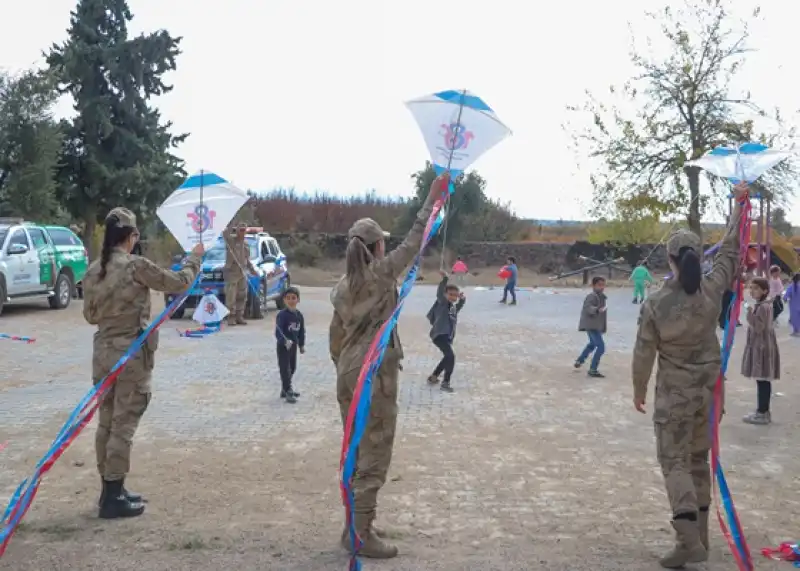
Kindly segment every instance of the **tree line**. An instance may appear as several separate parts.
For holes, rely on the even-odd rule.
[[[173,132],[171,123],[161,117],[152,100],[172,90],[163,77],[175,68],[182,40],[163,30],[134,36],[127,31],[133,16],[125,0],[80,0],[70,17],[67,39],[44,52],[46,67],[14,75],[0,72],[0,216],[22,217],[46,222],[77,223],[91,251],[96,248],[95,229],[108,209],[122,205],[136,212],[143,228],[155,227],[155,209],[185,178],[184,163],[174,150],[189,134]],[[280,189],[264,194],[253,194],[246,210],[272,231],[346,232],[353,220],[370,215],[392,231],[403,232],[418,205],[417,200],[381,199],[374,194],[342,200],[321,192],[309,197]],[[484,180],[474,172],[458,181],[460,192],[455,199],[449,231],[455,239],[501,240],[513,234],[516,218],[508,206],[487,199]],[[72,96],[74,115],[58,122],[53,115],[54,104],[63,95]],[[413,177],[418,190],[433,173],[429,165]]]

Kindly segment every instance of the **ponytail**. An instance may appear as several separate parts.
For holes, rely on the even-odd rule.
[[[349,242],[346,251],[346,274],[350,293],[354,294],[362,288],[366,281],[366,273],[374,257],[375,244],[367,246],[360,237],[352,237]]]
[[[100,262],[100,280],[105,279],[107,271],[106,266],[110,260],[113,249],[127,240],[134,232],[135,228],[131,226],[120,226],[120,218],[112,213],[105,221],[105,229]]]
[[[697,293],[700,288],[702,277],[702,270],[700,260],[695,249],[685,246],[680,248],[677,256],[670,256],[678,268],[678,280],[685,292],[690,295]]]

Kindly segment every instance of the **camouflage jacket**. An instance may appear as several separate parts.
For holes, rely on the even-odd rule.
[[[230,274],[244,277],[244,273],[248,270],[255,271],[250,260],[250,249],[247,241],[243,238],[239,238],[226,231],[224,234],[224,240],[226,247],[226,252],[224,270],[232,273]],[[238,270],[234,272],[230,271]]]
[[[201,259],[191,254],[185,261],[183,269],[177,272],[163,269],[145,258],[129,254],[116,249],[107,264],[105,278],[100,278],[100,261],[96,260],[90,266],[83,280],[84,300],[83,313],[87,323],[99,326],[94,339],[121,340],[132,342],[148,325],[151,311],[151,289],[158,291],[176,293],[183,291],[192,283],[200,269]]]
[[[362,367],[368,349],[377,331],[390,316],[398,303],[397,279],[419,251],[427,222],[432,212],[433,202],[429,197],[418,213],[415,221],[405,240],[382,259],[376,259],[370,264],[369,276],[361,290],[354,293],[350,291],[347,276],[343,276],[333,289],[331,296],[334,312],[329,331],[329,342],[330,354],[340,375]],[[395,326],[384,357],[385,361],[399,362],[403,357],[402,346]]]
[[[720,371],[721,361],[720,348],[716,330],[723,294],[730,287],[740,263],[739,219],[742,212],[738,209],[732,217],[711,271],[703,277],[700,291],[693,295],[686,294],[677,279],[668,280],[661,289],[651,295],[642,305],[632,363],[632,373],[635,399],[645,399],[655,360],[658,355],[654,417],[655,422],[664,421],[676,414],[694,414],[712,388]]]

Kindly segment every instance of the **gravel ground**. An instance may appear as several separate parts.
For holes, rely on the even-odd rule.
[[[498,292],[469,289],[456,340],[457,365],[452,396],[428,387],[425,380],[439,355],[428,339],[425,314],[435,294],[431,286],[417,286],[408,303],[399,329],[406,348],[397,443],[390,478],[381,496],[379,523],[390,531],[401,548],[401,557],[387,562],[364,561],[366,570],[656,570],[656,558],[671,545],[667,504],[655,455],[651,420],[632,409],[629,363],[637,312],[626,290],[610,290],[608,352],[602,364],[607,379],[590,379],[570,366],[585,339],[575,330],[583,291],[566,289],[522,292],[517,308],[498,305]],[[280,401],[271,314],[267,319],[201,340],[179,338],[174,321],[162,330],[152,401],[136,439],[129,487],[150,499],[145,517],[104,523],[95,517],[99,481],[94,468],[92,426],[65,454],[45,480],[34,505],[0,564],[0,570],[208,571],[221,569],[303,571],[347,569],[347,558],[337,545],[343,518],[336,482],[341,433],[333,372],[327,352],[328,289],[303,287],[301,305],[309,330],[307,353],[300,357],[296,385],[302,396],[294,407]],[[0,339],[0,446],[0,494],[8,498],[19,481],[27,476],[89,384],[92,328],[81,319],[79,301],[59,313],[43,306],[9,307],[0,319],[0,332],[37,337],[32,346]],[[744,425],[738,419],[753,408],[756,387],[738,375],[738,351],[732,361],[726,419],[722,429],[724,464],[758,569],[791,568],[761,558],[759,548],[800,538],[797,495],[800,460],[792,443],[799,433],[795,406],[800,398],[789,371],[798,371],[797,343],[783,325],[779,330],[784,368],[770,428]],[[715,526],[711,561],[697,569],[729,570],[736,566]]]

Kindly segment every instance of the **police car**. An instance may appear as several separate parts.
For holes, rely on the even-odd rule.
[[[0,218],[0,314],[5,304],[16,301],[47,300],[52,309],[65,309],[70,303],[74,288],[83,278],[88,266],[88,255],[81,240],[68,228],[35,224],[19,218]]]
[[[250,261],[257,271],[257,276],[248,275],[248,296],[246,305],[245,316],[249,318],[260,319],[267,310],[268,302],[274,302],[278,308],[282,308],[282,294],[290,285],[291,281],[286,257],[283,253],[276,239],[259,227],[250,227],[246,229],[245,241],[248,246]],[[223,271],[227,250],[224,240],[220,237],[216,245],[206,251],[203,261],[201,279],[197,286],[191,290],[185,302],[173,315],[174,320],[182,318],[187,310],[194,310],[202,297],[208,292],[212,292],[225,304],[224,288],[225,284]],[[176,259],[172,269],[179,270],[185,255]],[[167,304],[171,303],[175,295],[167,294],[164,299]]]

